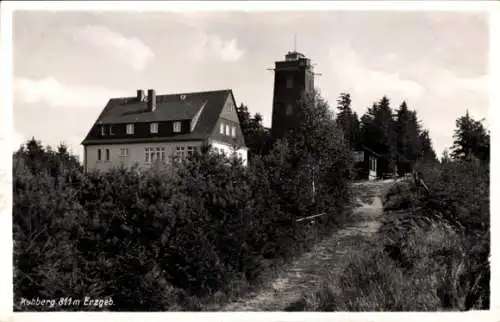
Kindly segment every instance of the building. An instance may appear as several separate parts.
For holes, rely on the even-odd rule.
[[[354,166],[355,171],[355,175],[358,180],[374,180],[379,177],[378,172],[379,167],[378,162],[381,157],[381,155],[371,150],[366,147],[362,147],[362,149],[355,151],[353,156],[355,165]]]
[[[273,138],[277,139],[284,136],[287,131],[297,125],[300,118],[300,114],[298,101],[306,94],[313,93],[314,89],[314,74],[310,59],[307,58],[302,54],[292,50],[285,55],[285,60],[275,62],[275,69],[271,69],[275,71],[274,85],[272,119],[272,127],[271,131]]]
[[[232,90],[224,90],[177,94],[156,95],[155,90],[151,89],[146,93],[142,90],[137,90],[136,96],[110,99],[83,141],[84,151],[84,164],[85,170],[97,169],[105,171],[117,166],[131,166],[137,164],[142,168],[150,166],[155,163],[168,163],[174,155],[182,158],[194,152],[203,144],[211,144],[212,148],[229,156],[235,153],[242,159],[245,166],[247,161],[247,150],[237,114],[235,101]]]

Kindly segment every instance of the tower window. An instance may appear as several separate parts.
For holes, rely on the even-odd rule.
[[[291,115],[293,111],[293,107],[292,104],[287,104],[286,113],[286,115]]]
[[[293,88],[293,79],[291,76],[287,77],[286,86],[286,87],[290,89]]]

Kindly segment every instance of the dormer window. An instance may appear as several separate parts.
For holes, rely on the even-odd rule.
[[[234,139],[236,136],[236,128],[234,125],[231,129],[231,135]]]
[[[225,128],[224,123],[221,122],[220,125],[220,134],[224,134],[224,130]]]
[[[228,125],[226,125],[225,131],[226,129],[225,133],[228,137],[230,134],[230,126]]]
[[[181,132],[181,122],[174,122],[173,125],[173,131],[174,133],[178,133]]]
[[[158,133],[158,123],[151,123],[150,126],[150,133]]]
[[[134,124],[127,124],[126,128],[126,132],[129,136],[130,135],[134,134]]]

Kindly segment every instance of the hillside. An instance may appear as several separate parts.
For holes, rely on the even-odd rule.
[[[372,236],[377,230],[380,224],[379,218],[382,213],[382,205],[381,198],[384,193],[393,182],[391,179],[387,181],[380,181],[356,183],[352,185],[353,200],[356,205],[353,211],[352,221],[344,228],[332,232],[332,234],[317,244],[309,251],[282,269],[278,276],[271,280],[259,291],[250,293],[234,302],[211,309],[225,311],[271,311],[294,310],[301,306],[300,298],[303,293],[319,287],[325,277],[334,280],[340,277],[348,262],[348,258],[354,253],[359,252],[360,245],[369,242]]]

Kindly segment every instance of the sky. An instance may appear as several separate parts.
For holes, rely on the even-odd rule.
[[[297,50],[312,59],[318,74],[314,84],[333,108],[340,93],[347,92],[351,94],[353,108],[360,116],[377,100],[386,94],[395,110],[405,99],[409,108],[416,111],[424,127],[428,129],[437,155],[452,145],[455,120],[468,110],[475,119],[484,119],[488,127],[488,14],[475,12],[411,11],[400,12],[324,11],[268,12],[98,12],[16,11],[13,23],[13,87],[14,143],[16,148],[27,139],[33,137],[52,147],[64,142],[81,158],[83,154],[81,142],[110,97],[135,96],[136,90],[153,88],[159,94],[225,89],[232,89],[237,103],[245,103],[252,113],[261,113],[265,126],[271,126],[271,118],[274,75],[269,69],[293,47],[295,34]]]

